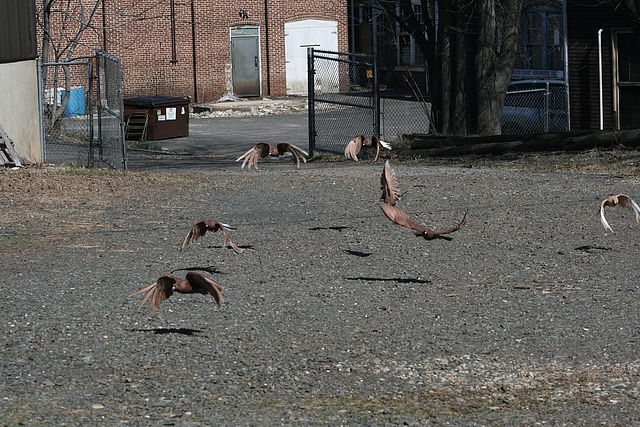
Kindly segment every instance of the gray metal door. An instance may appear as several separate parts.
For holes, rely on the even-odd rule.
[[[238,96],[260,96],[260,79],[259,40],[257,27],[245,28],[232,29],[231,35],[232,75],[234,93]]]

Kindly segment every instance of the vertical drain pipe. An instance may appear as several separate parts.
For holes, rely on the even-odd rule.
[[[196,46],[196,40],[195,17],[195,13],[194,0],[192,0],[190,5],[191,9],[191,19],[192,53],[192,57],[193,79],[193,90],[194,102],[198,103],[197,75],[197,66],[196,55],[197,51]]]
[[[563,40],[564,62],[564,75],[565,87],[566,117],[566,131],[571,130],[571,113],[570,96],[569,73],[569,60],[568,37],[568,29],[567,6],[567,0],[563,0]]]
[[[270,51],[269,47],[270,43],[269,38],[269,21],[268,0],[264,0],[264,16],[265,38],[265,44],[266,66],[267,90],[267,96],[271,96],[270,66]]]
[[[597,35],[598,33],[598,52],[599,74],[599,103],[600,125],[600,130],[604,129],[603,104],[603,71],[602,48],[602,35],[603,29],[599,29]]]
[[[107,40],[106,11],[106,6],[105,4],[106,0],[102,0],[102,27],[103,41],[103,45],[102,50],[106,52],[108,52],[107,44]]]

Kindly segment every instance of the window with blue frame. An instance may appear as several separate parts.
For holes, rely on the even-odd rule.
[[[562,10],[558,8],[548,7],[531,7],[524,10],[523,29],[523,40],[525,48],[525,67],[530,69],[551,70],[563,70],[562,23]]]

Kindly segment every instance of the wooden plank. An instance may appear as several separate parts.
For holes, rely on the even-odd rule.
[[[9,158],[6,163],[12,163],[16,166],[22,166],[19,155],[13,146],[13,142],[4,129],[0,123],[0,138],[3,142],[0,142],[0,151],[5,151]]]

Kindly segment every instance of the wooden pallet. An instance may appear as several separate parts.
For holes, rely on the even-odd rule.
[[[13,146],[13,142],[5,131],[1,124],[0,126],[0,166],[22,166],[19,155]]]

